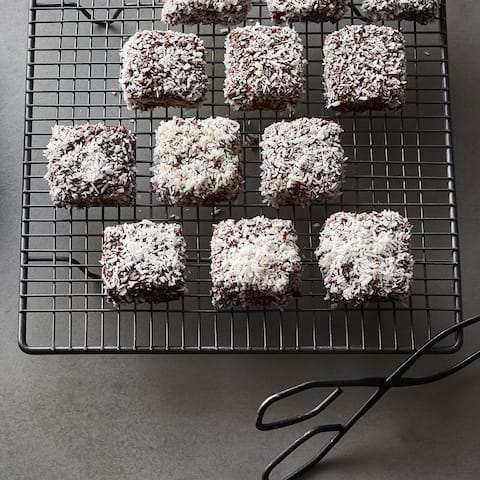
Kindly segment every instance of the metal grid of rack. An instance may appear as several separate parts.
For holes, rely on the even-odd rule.
[[[322,44],[325,35],[346,24],[359,23],[358,2],[354,2],[344,19],[336,25],[296,24],[306,49],[306,97],[293,115],[261,111],[243,113],[230,110],[223,101],[223,46],[227,29],[220,26],[177,27],[182,31],[198,33],[206,44],[211,91],[204,105],[198,109],[157,109],[149,113],[129,113],[122,100],[118,82],[120,66],[119,49],[129,36],[139,29],[166,29],[159,19],[161,3],[154,0],[93,0],[69,1],[31,0],[29,21],[21,257],[19,344],[28,353],[111,353],[370,352],[409,353],[443,330],[461,320],[461,300],[452,151],[445,7],[438,22],[425,28],[412,23],[389,24],[402,30],[406,38],[408,65],[407,103],[400,113],[379,112],[344,114],[337,118],[345,131],[343,142],[349,158],[343,196],[335,202],[308,208],[283,207],[278,210],[263,205],[259,192],[259,160],[258,135],[272,122],[291,117],[312,116],[336,117],[332,111],[325,110],[322,81]],[[412,247],[416,259],[412,296],[404,302],[371,303],[360,307],[326,302],[322,279],[313,254],[318,242],[318,233],[327,216],[339,210],[367,211],[389,207],[407,215],[414,227]],[[226,218],[250,217],[258,214],[295,220],[305,265],[301,287],[303,295],[282,311],[260,308],[215,311],[210,302],[209,247],[212,224]],[[246,190],[236,204],[220,204],[209,207],[171,207],[159,204],[149,191],[149,171],[155,130],[160,121],[174,116],[228,116],[240,122],[245,143],[243,155]],[[54,124],[101,122],[125,125],[137,134],[138,196],[136,207],[75,209],[56,209],[52,207],[44,178],[46,163],[42,153]],[[105,226],[143,219],[182,222],[188,247],[188,296],[170,303],[113,306],[105,302],[100,275],[102,233]],[[265,3],[254,1],[247,22],[271,23]],[[436,352],[454,352],[462,343],[460,333],[453,341],[439,345]]]

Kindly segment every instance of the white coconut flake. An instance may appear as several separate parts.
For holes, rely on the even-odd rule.
[[[299,296],[298,282],[302,269],[300,251],[297,245],[297,234],[290,220],[270,219],[261,216],[237,221],[230,219],[221,222],[214,226],[211,247],[212,302],[218,309],[238,305],[265,305],[282,306],[288,303],[294,296]]]
[[[47,173],[45,177],[49,185],[49,192],[55,207],[76,207],[134,205],[136,197],[136,166],[135,153],[136,145],[135,136],[123,126],[106,126],[102,124],[85,124],[83,125],[69,126],[57,125],[52,128],[52,135],[44,153],[48,161]]]
[[[185,282],[184,278],[186,245],[182,233],[180,224],[163,223],[157,224],[147,220],[132,224],[124,224],[105,228],[104,235],[102,266],[102,273],[107,300],[117,303],[130,303],[166,301],[178,298],[185,292]]]
[[[334,23],[338,21],[344,16],[347,5],[347,0],[267,0],[267,5],[269,9],[272,19],[276,23],[288,23],[300,21],[321,22],[329,22]]]
[[[153,156],[152,178],[151,179],[152,189],[162,203],[184,205],[208,205],[214,202],[234,201],[243,189],[243,182],[240,155],[241,148],[240,125],[235,121],[223,117],[209,118],[202,120],[193,118],[183,119],[175,117],[169,121],[161,122],[156,134],[156,144]]]
[[[439,0],[364,0],[362,6],[364,13],[373,20],[400,20],[415,21],[421,24],[427,24],[435,21],[439,17],[440,5]]]
[[[276,111],[293,110],[296,104],[301,101],[304,92],[303,79],[303,67],[306,62],[303,56],[303,46],[300,38],[296,31],[289,27],[266,26],[257,24],[235,29],[226,36],[224,64],[226,69],[224,92],[226,100],[234,109],[241,110],[270,109]]]
[[[324,45],[324,71],[325,95],[327,102],[327,108],[334,108],[340,111],[387,110],[397,110],[403,106],[405,99],[406,71],[405,50],[405,41],[402,33],[389,27],[372,25],[349,25],[327,36]]]
[[[344,165],[347,159],[339,139],[344,130],[335,122],[316,118],[301,118],[290,122],[281,122],[273,124],[265,129],[260,145],[262,150],[261,179],[260,191],[266,202],[276,207],[281,205],[296,204],[307,206],[313,202],[320,201],[324,202],[337,197],[340,193],[344,178]]]
[[[372,300],[400,300],[409,294],[414,261],[409,248],[412,228],[407,219],[395,211],[385,210],[381,212],[357,213],[338,212],[327,219],[320,234],[320,243],[315,252],[324,281],[328,298],[334,301],[345,301],[357,304]]]
[[[190,25],[197,24],[212,24],[233,25],[241,23],[245,20],[247,14],[251,8],[251,4],[250,0],[165,0],[162,12],[162,21],[169,25],[186,24]]]
[[[202,40],[196,35],[170,31],[141,31],[134,34],[125,44],[119,54],[123,62],[119,83],[122,88],[127,107],[131,110],[150,110],[158,106],[196,107],[203,102],[209,86],[206,68],[205,55],[206,51]]]

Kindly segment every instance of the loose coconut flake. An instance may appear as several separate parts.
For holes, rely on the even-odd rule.
[[[295,296],[299,296],[298,282],[302,269],[301,257],[297,243],[297,234],[291,221],[261,217],[236,221],[231,219],[223,221],[214,226],[211,247],[212,302],[215,307],[220,308],[242,305],[263,305],[284,306]]]
[[[381,212],[357,213],[338,212],[327,219],[320,234],[320,243],[315,252],[327,291],[327,299],[334,301],[346,301],[358,304],[371,300],[400,300],[409,294],[414,261],[409,248],[412,228],[407,219],[395,211],[385,210]]]
[[[161,223],[157,224],[147,220],[132,224],[124,224],[105,228],[103,245],[102,270],[105,291],[108,301],[118,303],[131,303],[168,301],[180,297],[185,291],[185,283],[184,278],[186,245],[182,233],[180,224]]]
[[[233,201],[243,189],[243,182],[240,156],[241,148],[240,125],[235,121],[221,117],[200,120],[194,118],[184,119],[176,118],[161,123],[156,134],[156,145],[153,156],[152,179],[152,189],[157,195],[160,201],[168,204],[191,205],[206,205],[214,202]]]
[[[344,130],[335,122],[316,118],[301,118],[295,121],[276,123],[266,128],[260,145],[262,149],[261,184],[261,193],[266,202],[276,207],[280,205],[297,204],[307,206],[313,202],[320,201],[324,202],[337,197],[340,193],[344,178],[344,165],[347,159],[339,139]]]
[[[406,71],[405,52],[405,41],[403,36],[399,31],[389,27],[372,25],[350,25],[327,36],[324,45],[324,70],[325,92],[327,107],[343,111],[384,110],[397,110],[403,106],[405,99]]]
[[[49,185],[49,192],[55,207],[77,207],[134,205],[136,196],[136,166],[135,153],[136,143],[135,136],[123,126],[114,126],[83,124],[85,125],[69,126],[57,125],[52,128],[52,135],[44,153],[48,163],[46,178]]]

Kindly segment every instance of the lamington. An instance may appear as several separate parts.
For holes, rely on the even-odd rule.
[[[143,220],[143,222],[117,225],[105,228],[104,235],[102,265],[102,274],[104,285],[104,291],[109,302],[122,303],[162,302],[177,299],[185,293],[185,281],[184,277],[186,245],[182,233],[180,224],[159,223]]]
[[[328,108],[333,108],[339,111],[396,110],[400,109],[405,101],[406,69],[404,35],[391,27],[371,25],[350,25],[330,34],[326,38],[324,46],[324,71],[325,93]]]
[[[338,21],[344,16],[347,5],[347,0],[267,0],[267,5],[274,23],[278,24],[296,22],[307,21],[319,23],[326,22],[334,23]]]
[[[226,48],[224,61],[226,70],[224,93],[227,103],[237,110],[246,111],[260,109],[268,109],[276,111],[290,111],[302,100],[304,90],[303,79],[303,68],[305,61],[303,54],[303,46],[300,38],[296,31],[289,27],[267,26],[257,24],[238,28],[230,32],[226,38]]]
[[[192,33],[187,34],[173,31],[152,31],[144,30],[136,33],[126,42],[120,53],[122,64],[120,82],[128,110],[151,110],[158,106],[167,107],[197,107],[204,101],[209,85],[206,69],[205,56],[206,52],[203,41],[196,35]]]
[[[373,20],[398,20],[415,21],[421,24],[426,24],[434,22],[439,17],[440,5],[439,0],[363,0],[362,8],[364,13]]]
[[[55,125],[52,130],[52,135],[44,153],[48,163],[46,177],[49,187],[49,191],[53,204],[57,207],[134,206],[136,198],[136,140],[134,134],[122,126],[109,126],[101,124],[84,124],[75,126]]]
[[[169,25],[185,24],[189,25],[202,24],[209,24],[234,25],[241,23],[245,20],[248,13],[251,8],[251,0],[165,0],[162,12],[162,21]]]
[[[342,146],[340,142],[343,130],[336,122],[317,118],[301,118],[293,121],[274,123],[265,129],[260,145],[262,154],[261,175],[261,193],[267,203],[276,207],[290,204],[307,206],[314,202],[324,202],[336,198],[340,193],[344,178],[344,167],[346,160]]]
[[[299,296],[298,282],[302,271],[302,265],[300,253],[297,243],[297,234],[291,221],[278,219],[269,219],[261,216],[237,221],[231,219],[225,220],[214,226],[211,247],[212,303],[217,308],[226,308],[236,306],[258,305],[283,307],[294,297]]]
[[[161,123],[156,133],[156,145],[154,151],[151,183],[153,191],[162,203],[177,205],[209,205],[215,202],[234,201],[243,189],[243,181],[240,155],[242,146],[239,122],[222,117],[202,119],[191,118],[184,119],[176,118]]]
[[[315,252],[327,292],[327,299],[334,301],[344,301],[359,304],[369,301],[401,300],[409,294],[414,262],[410,249],[410,241],[412,228],[407,219],[395,211],[385,210],[380,212],[358,213],[338,212],[329,217],[325,223],[321,232],[319,245]]]

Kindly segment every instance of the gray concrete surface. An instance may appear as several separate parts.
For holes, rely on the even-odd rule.
[[[231,480],[258,479],[265,463],[305,427],[267,434],[257,432],[252,422],[257,405],[268,394],[303,380],[383,373],[401,360],[397,357],[310,356],[306,357],[127,357],[30,357],[20,352],[16,344],[18,259],[23,117],[23,98],[27,1],[1,0],[0,91],[2,95],[0,122],[1,165],[0,178],[0,304],[3,310],[0,334],[0,480],[112,479]],[[427,387],[392,392],[362,421],[322,466],[306,478],[390,480],[473,479],[479,478],[480,363],[446,381]],[[480,311],[477,282],[480,276],[478,192],[480,138],[478,131],[480,65],[478,61],[480,4],[477,0],[448,1],[451,81],[454,119],[454,133],[463,269],[464,305],[466,316]],[[354,408],[367,392],[354,392],[333,413],[332,421]],[[480,329],[469,331],[464,351],[480,345]],[[436,369],[453,358],[428,358],[429,366]]]

